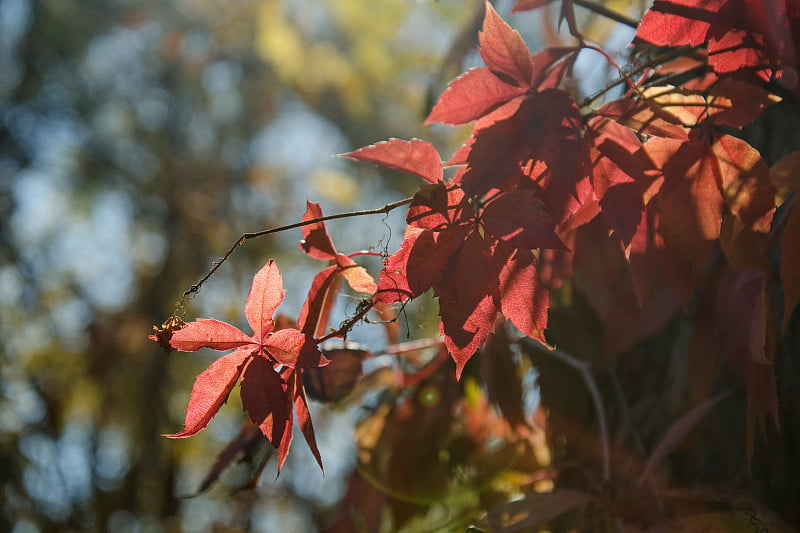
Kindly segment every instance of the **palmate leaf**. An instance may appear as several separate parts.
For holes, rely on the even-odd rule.
[[[193,351],[207,347],[219,350],[237,349],[233,352],[221,357],[196,378],[189,401],[183,431],[166,436],[176,438],[189,437],[204,429],[226,400],[237,381],[241,379],[241,392],[243,407],[251,419],[279,452],[279,471],[288,453],[292,438],[292,421],[295,396],[303,393],[288,385],[285,377],[274,370],[278,366],[282,367],[282,373],[299,373],[302,369],[327,365],[328,361],[320,352],[313,337],[295,329],[287,327],[274,332],[275,322],[273,316],[283,297],[281,276],[274,262],[270,260],[254,277],[245,305],[245,315],[254,332],[253,336],[249,336],[229,324],[211,319],[202,319],[187,324],[173,332],[169,340],[170,348],[182,351]],[[316,443],[311,440],[309,444],[319,461]],[[314,433],[307,426],[303,431],[308,440]],[[307,411],[303,415],[306,425],[310,424]],[[156,335],[150,338],[157,341],[164,341]]]

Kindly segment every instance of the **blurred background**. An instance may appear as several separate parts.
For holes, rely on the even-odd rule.
[[[256,490],[231,493],[249,475],[233,466],[214,489],[193,497],[218,452],[234,437],[244,416],[235,393],[206,431],[191,439],[174,442],[159,435],[179,430],[193,379],[217,353],[166,354],[146,336],[172,313],[181,296],[242,233],[298,221],[308,199],[321,202],[326,213],[378,207],[413,193],[416,180],[338,159],[333,156],[390,137],[421,137],[434,143],[447,158],[468,131],[443,127],[421,128],[428,109],[450,79],[480,61],[474,50],[483,2],[459,0],[84,0],[0,0],[0,423],[0,530],[20,533],[93,530],[122,532],[201,531],[317,531],[317,517],[342,499],[346,478],[356,462],[351,432],[359,411],[312,406],[327,472],[323,479],[304,443],[298,440],[279,480],[270,462]],[[280,312],[297,317],[313,274],[323,266],[298,252],[299,229],[249,242],[237,251],[191,302],[185,318],[212,316],[243,327],[243,305],[254,271],[272,257],[277,260],[288,293]],[[339,250],[395,250],[402,232],[403,212],[386,217],[359,218],[328,224]],[[533,50],[556,41],[555,9],[510,17]],[[621,49],[633,34],[611,24],[597,26],[595,37]],[[357,328],[352,338],[380,351],[382,327]],[[437,316],[422,308],[403,327],[429,328]],[[588,57],[585,80],[608,74]],[[337,312],[343,317],[358,302],[343,300]],[[497,10],[506,18],[512,2],[497,2]],[[377,275],[379,262],[367,263]]]

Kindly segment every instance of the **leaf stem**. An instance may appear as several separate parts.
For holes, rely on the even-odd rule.
[[[395,209],[404,205],[410,204],[414,197],[409,197],[398,201],[386,204],[379,208],[357,211],[353,211],[328,215],[313,219],[254,232],[248,232],[241,235],[219,260],[213,263],[211,269],[196,283],[183,293],[183,298],[178,308],[184,307],[187,299],[193,295],[198,293],[202,286],[221,266],[233,253],[236,249],[242,245],[248,240],[292,229],[335,219],[350,218],[361,216],[381,214],[386,214]]]

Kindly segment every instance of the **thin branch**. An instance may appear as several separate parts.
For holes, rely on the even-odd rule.
[[[551,349],[538,342],[528,338],[522,338],[519,343],[541,354],[547,355],[576,370],[581,376],[592,399],[598,421],[601,443],[601,452],[603,464],[603,482],[609,482],[611,475],[608,423],[604,403],[589,363],[559,349]]]
[[[316,340],[318,344],[322,343],[332,338],[340,337],[344,337],[353,327],[357,323],[367,315],[369,311],[373,309],[377,303],[373,300],[365,300],[359,307],[356,314],[342,322],[339,328]]]
[[[579,105],[580,109],[586,107],[609,91],[621,84],[626,83],[632,78],[648,69],[652,68],[658,65],[682,56],[687,56],[699,49],[702,45],[696,47],[682,46],[672,49],[652,58],[648,61],[624,75],[612,81],[601,89],[583,100]]]
[[[639,22],[627,16],[612,10],[598,3],[588,0],[573,0],[574,4],[578,5],[588,10],[614,21],[630,27],[634,29],[638,29]]]
[[[386,214],[395,209],[404,205],[411,203],[414,198],[410,197],[398,201],[386,204],[380,208],[342,213],[324,216],[317,218],[255,232],[250,232],[242,234],[226,252],[221,259],[213,263],[212,267],[200,280],[183,293],[183,300],[180,307],[185,304],[186,299],[192,295],[197,294],[202,286],[220,267],[233,253],[238,247],[242,245],[248,240],[292,229],[335,219],[350,218],[367,215]]]

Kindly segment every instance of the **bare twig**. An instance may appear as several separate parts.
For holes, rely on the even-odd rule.
[[[621,84],[626,83],[635,76],[649,69],[682,56],[689,56],[701,47],[680,46],[669,50],[652,58],[648,61],[624,75],[612,81],[595,93],[584,99],[579,105],[580,109],[586,107],[606,93]]]
[[[521,338],[520,343],[530,349],[534,350],[538,353],[547,355],[576,370],[581,376],[592,399],[598,421],[601,443],[601,452],[603,464],[603,482],[609,482],[611,475],[611,470],[609,444],[609,433],[606,412],[602,397],[592,372],[590,364],[564,351],[547,347],[540,343],[529,338]]]
[[[250,232],[242,234],[226,252],[221,259],[213,263],[212,267],[200,280],[183,293],[183,299],[179,307],[185,305],[186,299],[199,292],[202,286],[220,267],[233,253],[238,247],[242,245],[248,240],[288,230],[330,220],[355,217],[368,215],[385,214],[397,208],[410,203],[414,199],[410,197],[398,201],[386,204],[380,208],[342,213],[324,216],[317,218],[255,232]]]

